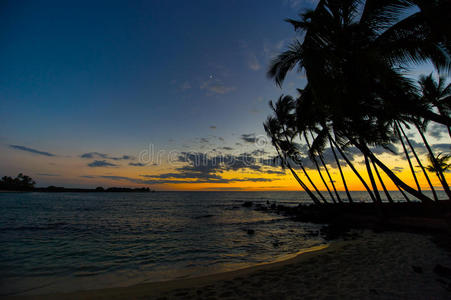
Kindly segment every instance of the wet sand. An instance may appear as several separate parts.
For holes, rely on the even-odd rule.
[[[36,299],[218,299],[362,299],[451,299],[451,276],[445,272],[437,272],[437,264],[446,268],[451,268],[451,258],[450,253],[436,246],[427,235],[396,232],[375,233],[366,231],[358,233],[358,237],[351,240],[332,242],[329,247],[323,249],[302,254],[287,260],[209,276],[163,282],[141,284],[123,288],[114,288],[79,292],[67,294],[58,294],[26,297]]]

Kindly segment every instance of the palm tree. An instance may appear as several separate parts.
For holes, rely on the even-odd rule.
[[[429,185],[435,201],[438,201],[438,197],[436,192],[428,175],[424,166],[423,165],[416,152],[408,137],[404,131],[404,130],[401,125],[400,122],[397,122],[397,127],[399,128],[408,144],[418,164],[422,170],[423,173]]]
[[[438,111],[442,116],[449,116],[451,112],[451,83],[446,85],[445,81],[445,77],[441,76],[439,77],[438,82],[433,79],[432,73],[428,76],[421,75],[418,82],[420,86],[422,94],[422,100],[426,102],[431,103]],[[450,138],[451,136],[451,129],[448,125],[447,128]]]
[[[335,160],[337,164],[344,187],[347,195],[348,201],[353,204],[353,200],[347,185],[347,183],[341,167],[341,165],[335,150],[331,139],[330,135],[328,135],[329,142],[331,150],[333,154]]]
[[[448,170],[451,169],[451,164],[448,163],[448,161],[451,157],[451,155],[447,154],[443,154],[442,152],[435,156],[434,158],[434,156],[430,154],[428,155],[428,159],[430,163],[426,168],[429,172],[435,172],[443,186],[448,186],[446,182],[447,181],[442,181],[442,177],[437,174],[442,174]],[[444,191],[447,192],[447,190]]]
[[[335,140],[328,134],[330,139],[337,149],[345,161],[350,167],[354,173],[358,178],[364,187],[367,191],[369,195],[373,202],[376,202],[376,199],[373,193],[366,182],[365,181],[359,173],[355,167],[343,151]]]
[[[275,117],[269,117],[264,124],[264,127],[267,134],[271,139],[272,143],[276,150],[281,161],[282,167],[288,167],[292,174],[301,186],[315,203],[320,203],[316,196],[312,193],[308,187],[296,173],[290,163],[290,161],[295,161],[300,166],[308,180],[319,194],[323,201],[327,202],[323,196],[321,195],[311,179],[301,161],[297,157],[298,152],[293,142],[293,138],[295,134],[292,129],[294,123],[293,115],[291,112],[294,108],[294,103],[292,97],[281,95],[275,105],[270,101],[270,106],[273,110]]]
[[[392,203],[394,202],[384,183],[376,165],[373,160],[371,162],[380,183],[383,189],[387,199],[390,203]]]
[[[430,163],[431,164],[426,167],[428,171],[433,172],[438,172],[439,169],[440,171],[441,172],[445,172],[450,169],[451,169],[451,164],[447,162],[451,159],[451,155],[449,154],[444,154],[441,152],[434,158],[428,155],[428,159]]]
[[[337,191],[335,186],[334,181],[331,176],[323,157],[322,153],[318,153],[318,156],[325,170],[333,189],[338,202],[341,203],[342,203],[342,201]],[[315,140],[312,132],[310,129],[310,133],[311,135],[313,140]]]
[[[299,95],[296,106],[296,119],[297,131],[304,136],[309,150],[309,155],[317,167],[319,173],[320,169],[315,159],[315,156],[320,156],[324,150],[327,140],[332,141],[346,162],[362,183],[369,194],[374,203],[378,201],[366,183],[350,161],[331,136],[331,127],[327,125],[327,118],[321,106],[315,104],[315,98],[308,83],[306,88],[302,90],[298,89]],[[311,146],[306,132],[312,130],[318,133]],[[328,188],[327,184],[320,173],[321,178],[333,200],[333,196]],[[342,144],[344,143],[340,138],[340,134],[334,134],[336,138],[340,139]]]
[[[280,135],[281,127],[279,122],[274,117],[269,117],[264,124],[264,128],[267,134],[271,139],[271,141],[276,150],[278,154],[278,158],[280,159],[281,165],[283,168],[288,166],[288,168],[297,181],[301,186],[305,190],[309,196],[314,202],[314,203],[319,204],[320,202],[307,186],[299,177],[292,167],[288,160],[287,155],[283,151],[281,146],[282,142],[280,139]]]
[[[407,119],[413,115],[419,115],[424,119],[451,126],[450,116],[435,113],[428,104],[415,98],[415,88],[411,81],[400,72],[398,67],[406,68],[411,63],[432,61],[439,70],[450,70],[449,30],[438,25],[447,23],[448,1],[438,0],[428,4],[424,1],[384,0],[369,0],[365,1],[353,0],[320,0],[316,9],[302,14],[300,20],[288,20],[297,30],[305,32],[304,41],[294,41],[288,49],[273,60],[268,75],[281,85],[287,73],[297,66],[306,72],[309,88],[315,99],[315,105],[321,108],[324,119],[340,139],[346,139],[359,149],[366,157],[380,167],[395,184],[422,201],[430,201],[429,197],[407,185],[400,179],[371,152],[368,145],[380,145],[385,146],[394,140],[395,135],[390,125],[394,121]],[[419,8],[418,12],[408,14],[414,7]]]
[[[367,156],[364,152],[364,159],[367,170],[368,175],[373,188],[373,191],[377,200],[376,203],[381,203],[382,201],[379,194],[375,180],[373,175],[369,161],[368,154]]]
[[[290,149],[291,153],[291,159],[299,165],[303,171],[306,177],[324,203],[327,203],[327,201],[315,184],[309,175],[302,162],[301,156],[297,150],[295,144],[293,143],[293,139],[296,134],[295,127],[296,119],[296,115],[292,113],[295,107],[295,103],[294,99],[290,96],[286,95],[281,95],[276,103],[274,104],[270,101],[270,106],[274,113],[275,117],[283,129],[283,135],[285,138],[284,144]],[[318,165],[316,164],[319,173],[320,171]],[[322,177],[324,184],[325,182],[320,173],[321,179]],[[308,145],[308,139],[307,142]]]
[[[424,134],[424,132],[427,126],[427,122],[422,123],[421,126],[419,121],[418,121],[414,123],[419,133],[428,152],[428,157],[432,163],[433,166],[438,166],[440,165],[435,156]],[[440,167],[436,167],[435,170],[437,176],[444,190],[450,199],[451,199],[451,192],[449,188],[449,186],[443,173],[444,173]]]
[[[333,195],[328,185],[321,172],[321,169],[316,159],[315,154],[314,155],[311,151],[311,145],[307,136],[306,132],[304,132],[304,138],[307,144],[307,146],[309,150],[309,156],[311,160],[314,164],[321,179],[323,183],[333,202],[334,203],[336,203],[335,197]],[[324,161],[323,164],[324,166]]]
[[[408,152],[403,140],[399,127],[397,122],[394,126],[396,130],[400,141],[404,152],[410,168],[411,170],[412,175],[417,186],[418,191],[422,192],[421,191],[421,188],[414,169]]]

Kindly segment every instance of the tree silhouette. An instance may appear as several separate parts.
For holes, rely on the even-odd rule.
[[[417,125],[433,121],[447,126],[451,125],[446,87],[436,88],[442,92],[439,97],[419,96],[415,84],[400,71],[412,65],[429,61],[440,71],[451,71],[450,46],[451,29],[446,25],[450,17],[451,7],[450,1],[400,0],[321,0],[315,9],[301,14],[299,20],[287,19],[296,31],[304,33],[302,41],[295,41],[272,61],[267,75],[281,87],[288,72],[295,68],[305,71],[308,82],[300,97],[296,100],[296,120],[290,130],[292,136],[298,135],[305,138],[312,160],[316,156],[321,160],[328,136],[333,135],[338,142],[336,147],[351,144],[362,152],[372,187],[373,201],[381,203],[371,164],[386,194],[390,198],[377,168],[382,170],[398,188],[425,202],[432,201],[421,190],[415,175],[417,189],[411,187],[402,180],[371,151],[371,146],[380,146],[389,150],[392,143],[401,141],[412,170],[412,165],[399,128],[399,122]],[[305,133],[313,131],[311,144]],[[442,184],[446,183],[443,174],[438,170]],[[327,174],[327,166],[322,162]],[[325,184],[333,200],[333,195]]]
[[[0,190],[30,190],[34,188],[35,182],[32,178],[28,176],[21,173],[20,173],[14,178],[7,176],[2,177],[0,181]]]

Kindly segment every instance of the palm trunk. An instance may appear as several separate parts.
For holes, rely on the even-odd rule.
[[[414,155],[417,162],[422,170],[423,173],[431,189],[435,201],[438,201],[438,197],[430,179],[423,165],[410,141],[404,131],[400,123],[398,121],[397,123],[398,127],[401,131],[408,144]]]
[[[308,174],[308,173],[302,163],[303,162],[298,162],[302,170],[306,177],[309,181],[315,190],[323,201],[324,203],[328,203],[324,196],[322,195],[312,180]],[[289,139],[288,136],[285,133],[285,139],[288,143]],[[293,174],[293,171],[292,172]],[[297,174],[296,175],[297,177]]]
[[[328,203],[328,202],[322,194],[318,189],[317,186],[316,186],[303,165],[301,164],[303,163],[299,162],[298,163],[303,171],[306,177],[317,193],[324,203]]]
[[[386,196],[388,201],[391,203],[395,203],[394,202],[386,187],[378,170],[376,165],[375,164],[373,160],[371,160],[372,164],[378,178],[379,182],[380,182]]]
[[[377,201],[376,203],[380,203],[382,202],[378,191],[376,183],[374,179],[369,161],[368,155],[364,154],[365,163],[370,181],[372,185],[375,196]]]
[[[406,200],[407,202],[411,202],[409,198],[408,197],[404,192],[399,186],[400,185],[395,184],[398,189],[403,196]]]
[[[407,151],[407,149],[405,145],[398,125],[396,123],[394,126],[396,130],[401,143],[407,160],[413,176],[415,182],[417,186],[418,191],[421,192],[421,188],[420,186],[417,178],[409,155]]]
[[[342,201],[337,191],[333,180],[330,174],[326,164],[321,154],[318,155],[322,164],[323,165],[327,175],[331,184],[335,194],[338,202],[341,203],[342,203]],[[310,133],[312,137],[313,140],[314,138],[312,131],[310,131]]]
[[[292,174],[298,182],[303,188],[307,193],[312,200],[313,200],[315,204],[320,204],[320,202],[316,197],[310,190],[305,183],[301,180],[297,174],[293,169],[289,163],[288,160],[286,163]]]
[[[347,157],[343,151],[336,142],[329,134],[330,141],[331,140],[339,152],[341,156],[345,159],[346,163],[349,165],[352,170],[356,175],[361,182],[368,193],[373,202],[376,202],[376,199],[373,193],[366,182],[365,181],[358,172],[352,163]]]
[[[301,186],[307,193],[311,199],[312,199],[315,204],[320,204],[320,202],[316,197],[310,190],[305,183],[301,180],[297,174],[293,169],[286,158],[284,160],[277,145],[276,144],[274,145],[279,156],[281,160],[283,160],[285,161],[281,163],[285,163],[297,181]]]
[[[433,200],[414,189],[405,183],[400,179],[384,164],[372,153],[366,145],[356,143],[355,140],[352,140],[353,144],[363,153],[369,156],[387,175],[393,182],[403,189],[408,193],[420,200],[424,202],[428,202]]]
[[[438,167],[438,164],[435,157],[433,152],[429,145],[426,138],[423,133],[418,124],[415,124],[426,147],[434,165]],[[438,178],[442,185],[449,198],[451,199],[451,192],[448,185],[443,173],[440,168],[436,168]]]
[[[330,145],[333,155],[338,166],[338,167],[342,180],[347,196],[350,203],[353,203],[353,200],[351,196],[345,179],[340,163],[333,146],[330,135],[328,135]]]
[[[311,159],[314,163],[316,167],[320,177],[330,196],[334,204],[336,201],[325,180],[322,174],[318,163],[314,156],[311,156]],[[304,132],[304,138],[306,139],[307,145],[309,149],[309,153],[311,148],[311,147],[306,134]]]
[[[338,202],[341,203],[342,203],[342,201],[337,191],[333,180],[330,174],[326,164],[323,159],[322,155],[319,155],[321,161],[325,169],[326,173],[328,176],[329,180],[331,184],[335,194]]]

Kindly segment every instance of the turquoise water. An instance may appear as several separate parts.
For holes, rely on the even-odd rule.
[[[305,199],[303,192],[157,192],[149,193],[0,193],[0,287],[2,295],[34,294],[118,286],[188,277],[241,268],[259,263],[272,261],[283,256],[325,242],[319,235],[320,225],[298,223],[281,216],[258,212],[241,206],[244,200],[263,203],[267,201],[295,205]],[[256,230],[254,234],[248,234],[248,229]]]

